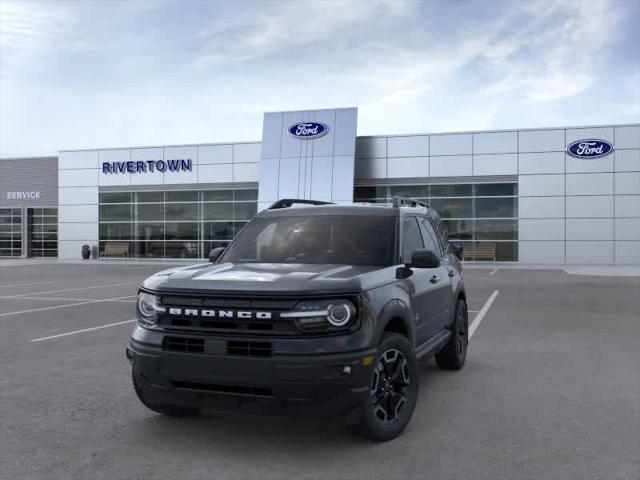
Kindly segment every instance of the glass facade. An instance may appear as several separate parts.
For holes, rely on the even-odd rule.
[[[19,257],[22,253],[22,237],[23,221],[21,208],[2,208],[0,211],[0,257]]]
[[[58,253],[58,208],[29,208],[27,214],[28,226],[27,230],[29,238],[29,246],[28,257],[57,257]]]
[[[448,230],[449,239],[467,244],[486,243],[495,244],[497,261],[518,261],[518,255],[518,187],[517,183],[484,183],[478,184],[379,185],[371,186],[357,186],[354,190],[354,202],[390,202],[394,196],[408,197],[424,201],[439,212]]]
[[[100,192],[99,219],[100,256],[110,256],[108,244],[119,244],[117,249],[119,256],[123,248],[129,252],[124,256],[135,257],[172,258],[205,258],[212,248],[227,245],[235,235],[257,212],[257,189],[224,189],[195,191]]]

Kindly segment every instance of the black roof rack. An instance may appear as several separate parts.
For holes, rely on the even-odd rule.
[[[273,203],[269,208],[269,210],[273,209],[277,209],[288,208],[295,204],[318,205],[326,205],[333,204],[332,202],[304,199],[281,199]]]
[[[393,197],[393,202],[392,204],[394,208],[403,206],[408,207],[420,207],[429,208],[428,204],[422,201],[401,197]]]

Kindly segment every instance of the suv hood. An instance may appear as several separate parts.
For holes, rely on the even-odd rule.
[[[143,282],[142,287],[150,290],[179,293],[200,293],[213,294],[217,293],[266,295],[271,294],[289,295],[308,294],[321,294],[345,292],[353,293],[369,289],[395,280],[395,267],[355,265],[296,264],[242,263],[226,263],[218,264],[207,263],[175,268],[162,271],[148,278]]]

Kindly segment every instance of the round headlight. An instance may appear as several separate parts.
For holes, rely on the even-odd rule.
[[[352,314],[351,309],[349,304],[343,303],[329,305],[327,315],[327,319],[332,326],[339,327],[346,325],[350,321]]]
[[[158,313],[164,310],[159,304],[156,296],[141,291],[138,296],[138,301],[137,303],[139,318],[142,323],[148,326],[155,325],[158,319]]]

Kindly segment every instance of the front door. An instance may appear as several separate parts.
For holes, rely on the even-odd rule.
[[[429,339],[439,330],[437,326],[442,316],[442,303],[439,299],[442,278],[441,267],[433,269],[423,268],[412,268],[413,274],[405,280],[412,300],[412,308],[416,330],[416,344],[420,345]],[[402,242],[402,263],[411,263],[411,255],[414,250],[426,248],[416,217],[405,217],[403,221]]]

